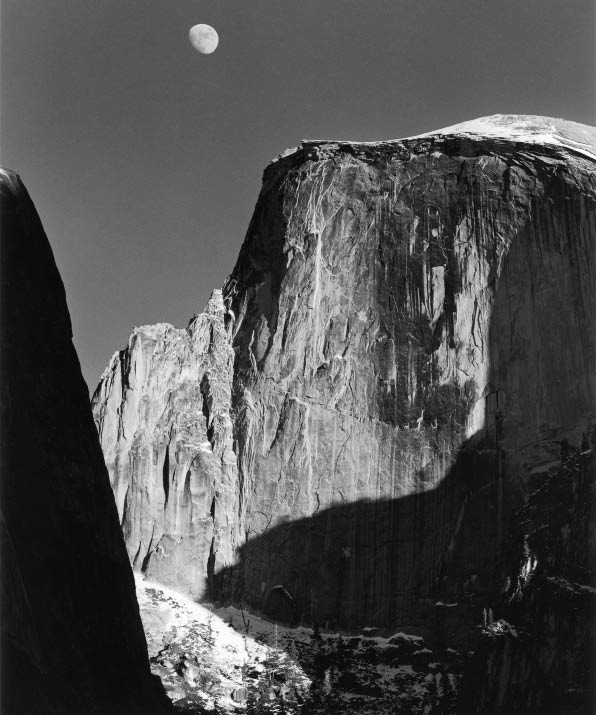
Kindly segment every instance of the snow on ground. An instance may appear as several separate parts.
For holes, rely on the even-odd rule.
[[[170,698],[181,705],[196,705],[210,710],[217,704],[219,708],[230,711],[243,708],[246,697],[246,679],[243,671],[249,666],[252,672],[258,674],[263,671],[265,662],[273,658],[289,660],[283,650],[283,629],[276,630],[276,626],[252,615],[248,616],[234,608],[215,609],[208,605],[197,603],[182,595],[159,584],[144,580],[140,574],[135,573],[135,583],[140,612],[146,636],[152,671],[160,677]],[[303,688],[308,688],[310,681],[296,664],[295,678]]]
[[[414,643],[418,643],[423,641],[423,637],[410,634],[407,634],[403,632],[398,632],[391,637],[390,640],[392,642],[395,640],[401,640]]]
[[[461,670],[461,659],[453,649],[432,651],[421,636],[400,631],[387,638],[372,634],[379,630],[374,627],[363,628],[360,634],[332,633],[315,633],[307,627],[290,628],[277,625],[246,611],[231,607],[220,608],[198,603],[162,585],[146,581],[135,573],[136,590],[153,673],[160,677],[169,696],[181,713],[196,713],[212,710],[241,713],[245,710],[249,692],[257,693],[268,702],[282,698],[287,712],[308,715],[326,711],[325,698],[332,698],[336,712],[379,715],[399,704],[400,711],[413,715],[427,713],[437,698],[443,698],[445,713],[452,712],[447,705],[453,698]],[[282,678],[270,678],[271,668]],[[312,702],[313,691],[318,699],[316,708]],[[345,710],[338,709],[338,702],[345,703]]]
[[[171,635],[175,632],[177,640],[196,636],[193,630],[200,626],[198,639],[212,641],[210,650],[214,659],[224,665],[228,666],[243,665],[247,658],[265,654],[265,647],[244,636],[228,624],[222,617],[207,606],[193,601],[163,585],[144,580],[139,574],[135,574],[136,591],[143,622],[146,631],[149,654],[152,658],[166,645],[171,642]]]
[[[288,637],[305,643],[310,642],[312,635],[312,629],[303,627],[293,628],[289,628],[273,623],[246,611],[244,611],[232,606],[220,608],[215,608],[211,611],[237,631],[242,632],[254,640],[261,641],[272,638],[276,629],[282,641]]]

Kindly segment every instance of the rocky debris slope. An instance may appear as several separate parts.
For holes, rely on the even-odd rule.
[[[494,600],[478,651],[465,674],[458,712],[506,715],[513,712],[527,715],[550,712],[587,715],[594,712],[596,705],[596,619],[596,458],[591,445],[596,441],[596,431],[591,438],[584,436],[583,445],[575,449],[563,441],[561,466],[552,470],[518,515],[519,533],[514,537],[509,560],[511,567],[504,581],[502,594]]]
[[[291,677],[293,688],[303,695],[309,690],[310,682],[296,659],[293,663],[281,648],[285,629],[276,630],[274,626],[245,612],[241,613],[232,608],[218,609],[197,603],[158,584],[145,581],[137,576],[136,585],[142,621],[147,635],[152,671],[160,677],[170,698],[174,701],[176,709],[188,714],[201,709],[230,711],[245,710],[250,680],[264,679],[267,665],[276,660]],[[286,700],[292,694],[285,692]]]
[[[2,399],[1,403],[2,615],[2,673],[1,712],[6,715],[159,715],[171,711],[159,682],[150,673],[145,640],[135,597],[134,581],[121,534],[115,505],[88,403],[88,395],[71,338],[71,326],[62,283],[38,215],[18,175],[1,170],[0,183],[2,242]]]
[[[373,143],[306,141],[268,166],[257,206],[235,269],[223,290],[185,331],[162,325],[136,328],[126,349],[114,356],[94,395],[93,408],[131,560],[150,576],[195,595],[233,598],[281,618],[354,628],[432,622],[437,598],[477,612],[492,596],[513,511],[559,459],[561,439],[577,440],[595,416],[596,334],[596,180],[593,167],[596,130],[561,120],[497,116],[407,140]]]
[[[272,624],[249,612],[230,607],[216,608],[195,603],[183,596],[162,586],[137,577],[137,592],[143,623],[146,631],[153,672],[161,678],[177,709],[185,713],[202,712],[201,708],[219,713],[246,712],[253,713],[284,712],[288,715],[324,713],[379,715],[389,712],[409,714],[439,712],[443,715],[454,712],[455,696],[464,657],[453,649],[431,650],[421,636],[399,631],[388,637],[380,637],[373,627],[349,636],[302,627],[295,629]]]

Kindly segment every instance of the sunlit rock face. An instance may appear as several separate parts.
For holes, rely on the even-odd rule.
[[[94,410],[131,558],[153,576],[192,593],[234,597],[286,620],[313,620],[346,626],[395,624],[426,620],[436,597],[473,598],[490,592],[513,508],[559,457],[561,439],[578,440],[595,413],[595,130],[571,123],[532,117],[494,117],[403,141],[372,143],[309,141],[270,164],[239,260],[220,297],[183,332],[164,325],[136,329],[126,350],[114,356],[94,396]]]
[[[0,170],[2,353],[0,420],[2,614],[0,711],[8,715],[163,715],[171,711],[165,694],[150,674],[146,645],[135,595],[133,576],[127,557],[108,478],[88,402],[88,393],[71,339],[71,328],[64,288],[39,217],[18,175]]]
[[[224,307],[221,291],[214,291],[205,312],[193,318],[187,329],[177,330],[167,323],[135,329],[125,350],[115,354],[94,396],[94,411],[130,557],[134,567],[143,570],[152,578],[180,588],[198,598],[206,595],[207,574],[232,562],[237,533],[238,473],[230,418],[233,351],[224,324]]]

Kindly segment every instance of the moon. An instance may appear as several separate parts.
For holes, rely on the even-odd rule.
[[[201,54],[212,54],[218,46],[219,40],[218,34],[214,28],[206,24],[197,24],[192,27],[189,32],[189,40],[193,47]]]

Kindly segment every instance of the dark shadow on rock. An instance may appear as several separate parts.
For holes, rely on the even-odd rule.
[[[239,549],[237,563],[216,573],[211,584],[211,598],[247,605],[283,622],[353,630],[366,626],[415,627],[441,644],[465,646],[476,639],[484,608],[492,608],[512,567],[511,559],[524,535],[524,525],[516,513],[534,489],[542,485],[551,468],[560,466],[562,440],[576,441],[594,407],[593,355],[595,347],[593,283],[596,228],[593,181],[586,171],[574,171],[564,158],[546,153],[543,158],[518,155],[520,174],[528,184],[512,185],[509,164],[503,186],[503,200],[519,208],[526,222],[518,225],[506,211],[501,233],[488,240],[484,226],[492,218],[481,211],[486,203],[482,185],[471,176],[472,208],[464,191],[461,209],[448,196],[440,211],[454,230],[466,210],[478,249],[490,267],[488,286],[490,313],[487,362],[489,370],[485,400],[484,427],[462,446],[440,484],[426,491],[422,473],[411,494],[395,499],[336,504],[304,518],[278,524],[251,538]],[[451,259],[445,267],[448,347],[454,348],[455,293],[458,289],[457,267]],[[481,671],[486,685],[488,681],[508,682],[498,672]],[[549,646],[552,659],[557,659],[558,639],[565,635],[555,631]],[[593,613],[588,608],[581,612],[589,628],[593,629]],[[438,348],[437,335],[424,343],[430,353]],[[568,657],[579,663],[588,654],[578,651]],[[549,692],[538,675],[534,681],[546,697]],[[453,241],[444,247],[452,259]],[[495,668],[508,667],[505,662],[495,660]],[[427,405],[416,404],[417,415]],[[553,503],[555,514],[562,505]]]
[[[591,445],[596,445],[596,429],[592,429],[590,438],[584,434],[583,446],[574,447],[566,441],[561,445],[562,461],[560,467],[552,470],[516,516],[518,534],[509,546],[506,561],[508,568],[501,593],[495,593],[492,608],[495,620],[486,624],[476,653],[465,672],[459,697],[458,714],[483,712],[492,715],[548,713],[586,715],[593,713],[596,702],[596,631],[594,627],[596,608],[596,452]]]
[[[247,541],[239,551],[237,565],[216,573],[211,598],[241,603],[286,623],[319,623],[322,627],[352,630],[367,626],[380,626],[385,629],[401,625],[417,626],[424,631],[433,622],[436,601],[460,600],[467,608],[481,605],[493,591],[498,570],[503,513],[499,512],[499,469],[503,463],[495,443],[488,434],[482,432],[467,442],[444,480],[434,489],[386,501],[359,501],[330,507],[306,518],[280,524]],[[503,507],[506,514],[511,513],[511,503]]]
[[[89,406],[88,393],[71,339],[71,326],[62,283],[51,250],[35,208],[17,174],[3,173],[0,183],[2,347],[0,437],[2,575],[1,710],[4,715],[63,715],[82,712],[91,715],[156,715],[171,712],[162,686],[150,674],[146,644],[135,595],[135,588],[102,455]]]

